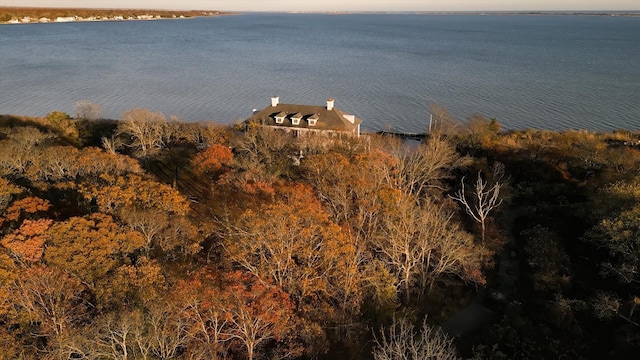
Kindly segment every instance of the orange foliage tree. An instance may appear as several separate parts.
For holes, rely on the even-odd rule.
[[[0,177],[0,227],[3,222],[4,212],[12,201],[14,196],[21,193],[21,188],[8,180]]]
[[[377,194],[381,189],[388,188],[392,182],[393,168],[398,160],[379,150],[375,150],[369,153],[348,157],[339,153],[331,153],[309,156],[302,164],[303,173],[306,180],[313,186],[321,201],[326,206],[334,221],[341,225],[349,227],[356,237],[365,241],[371,237],[376,230],[378,220],[377,216],[380,206]]]
[[[166,293],[167,289],[167,282],[161,266],[156,260],[148,258],[144,256],[140,256],[134,263],[122,265],[115,269],[110,276],[100,280],[96,288],[96,296],[100,301],[97,306],[106,308],[115,307],[122,307],[141,308],[151,303],[159,301]]]
[[[139,175],[131,174],[123,176],[113,176],[106,174],[101,174],[98,181],[88,182],[81,184],[80,190],[87,200],[95,201],[100,211],[105,213],[117,215],[125,209],[143,209],[154,208],[165,211],[182,215],[186,214],[189,209],[189,205],[187,201],[178,191],[167,185],[159,183],[155,181],[145,179]]]
[[[264,282],[248,273],[236,272],[227,275],[224,281],[224,288],[227,306],[226,320],[230,324],[226,334],[231,340],[236,342],[245,349],[247,359],[254,360],[257,351],[269,341],[273,340],[277,343],[284,343],[291,334],[293,329],[292,324],[292,313],[294,306],[286,293],[268,282]],[[295,354],[294,349],[290,348],[288,352]]]
[[[73,217],[66,221],[57,223],[48,230],[49,237],[45,258],[48,264],[56,266],[72,273],[94,288],[97,280],[104,278],[117,267],[125,263],[128,255],[143,246],[143,240],[139,233],[128,230],[115,223],[110,215],[96,213],[82,217]]]
[[[289,293],[298,305],[298,309],[304,311],[314,320],[323,322],[332,320],[318,309],[322,307],[329,313],[333,312],[330,304],[338,304],[343,310],[356,313],[360,303],[359,280],[356,250],[349,236],[335,223],[331,222],[310,188],[300,184],[286,184],[277,188],[276,200],[256,210],[247,210],[236,224],[231,225],[225,247],[230,258],[236,264],[264,281],[272,281]]]
[[[442,191],[444,180],[451,176],[451,170],[465,165],[468,160],[459,156],[451,144],[440,138],[429,139],[427,143],[411,149],[393,139],[381,138],[370,152],[348,156],[341,153],[333,152],[308,156],[301,166],[304,179],[314,187],[315,192],[334,220],[350,231],[355,241],[360,271],[367,273],[365,287],[374,291],[370,295],[380,300],[380,305],[395,303],[395,292],[403,292],[407,301],[414,294],[421,295],[437,282],[447,276],[457,276],[467,281],[483,283],[484,279],[480,270],[482,262],[486,256],[486,249],[473,243],[472,238],[461,229],[453,218],[451,212],[435,204],[433,199],[439,196],[435,190]]]
[[[2,238],[0,244],[10,251],[10,252],[17,261],[27,264],[39,262],[44,254],[44,246],[47,239],[46,232],[54,221],[48,219],[30,220],[26,219],[18,229]]]
[[[80,176],[87,177],[94,177],[101,174],[122,175],[129,173],[137,174],[141,174],[142,170],[138,162],[134,159],[124,155],[109,153],[101,149],[93,147],[82,148],[75,160],[78,166]]]
[[[22,199],[14,201],[6,210],[4,217],[6,221],[17,222],[23,219],[36,219],[42,217],[51,207],[50,201],[35,197],[27,197]]]
[[[206,173],[217,172],[233,159],[233,155],[229,147],[221,145],[215,144],[198,153],[191,161],[193,168],[200,172]]]
[[[170,295],[172,301],[179,303],[183,310],[183,316],[187,319],[188,347],[191,354],[199,354],[200,358],[214,359],[224,358],[229,349],[229,341],[228,328],[230,324],[227,318],[227,308],[223,296],[223,292],[220,288],[220,278],[213,273],[203,269],[187,279],[179,280]]]
[[[148,254],[155,246],[160,245],[163,250],[168,251],[179,249],[188,254],[192,254],[200,250],[197,230],[186,217],[190,210],[189,204],[185,197],[177,190],[167,185],[150,180],[145,179],[138,175],[130,174],[123,176],[111,176],[103,173],[98,181],[81,183],[80,191],[86,199],[96,203],[99,211],[116,216],[134,230],[138,231],[143,235],[145,252]]]

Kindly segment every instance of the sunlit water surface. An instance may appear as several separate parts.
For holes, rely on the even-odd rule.
[[[271,95],[279,95],[282,103],[323,104],[328,97],[335,98],[337,107],[364,119],[364,130],[422,131],[427,127],[429,104],[440,104],[461,120],[476,112],[497,119],[508,129],[527,128],[610,130],[614,128],[640,129],[640,18],[593,16],[512,16],[361,14],[339,15],[312,14],[250,14],[235,16],[178,20],[10,25],[0,25],[0,113],[40,116],[57,109],[73,115],[75,102],[85,99],[101,104],[106,118],[119,118],[121,113],[131,108],[146,108],[189,121],[206,120],[228,123],[248,117],[253,109],[268,106]]]

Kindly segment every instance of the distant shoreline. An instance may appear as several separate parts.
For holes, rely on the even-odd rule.
[[[615,16],[640,17],[640,10],[635,11],[596,11],[592,12],[578,11],[524,11],[520,12],[502,11],[492,11],[484,12],[480,11],[476,12],[415,12],[416,14],[435,15],[506,15],[504,16],[513,15],[523,16],[528,15],[535,16],[539,15],[550,16]]]
[[[195,18],[249,14],[316,14],[339,15],[357,14],[368,15],[415,15],[436,16],[440,15],[447,16],[579,16],[640,17],[640,10],[624,11],[286,11],[266,12],[262,11],[230,12],[225,12],[213,10],[198,10],[182,11],[139,9],[105,9],[83,8],[72,8],[0,7],[0,25],[56,23],[89,22],[110,22],[156,20],[187,19]]]
[[[105,22],[155,20],[184,19],[203,17],[209,17],[229,15],[236,15],[236,13],[226,12],[211,10],[206,11],[202,10],[182,11],[155,10],[141,9],[96,9],[74,8],[56,8],[0,7],[0,24],[27,24],[50,23],[89,22]]]
[[[634,10],[632,11],[596,11],[592,12],[584,11],[295,11],[283,12],[289,14],[324,14],[337,15],[360,14],[368,14],[413,15],[475,15],[506,16],[609,16],[640,17],[640,10]],[[268,12],[246,12],[249,13],[270,13]]]

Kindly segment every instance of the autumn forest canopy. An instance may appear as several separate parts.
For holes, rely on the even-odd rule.
[[[293,137],[284,132],[249,124],[188,123],[147,109],[129,109],[118,121],[101,119],[101,106],[82,100],[72,116],[55,110],[42,119],[0,115],[0,359],[463,359],[628,358],[639,350],[640,258],[640,134],[628,131],[606,132],[528,130],[502,131],[499,122],[476,114],[460,122],[435,105],[432,110],[439,126],[418,142],[391,135]]]

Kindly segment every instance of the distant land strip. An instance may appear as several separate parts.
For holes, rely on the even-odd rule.
[[[640,10],[635,10],[631,11],[490,11],[450,12],[415,12],[416,14],[435,15],[543,15],[572,16],[629,16],[636,17],[640,16]]]
[[[289,11],[290,14],[302,14],[323,13],[335,15],[362,14],[394,14],[433,15],[483,15],[506,16],[511,16],[516,15],[521,16],[525,16],[529,15],[534,16],[617,16],[640,17],[640,10],[634,10],[630,11]]]
[[[175,11],[165,10],[129,9],[100,9],[78,8],[46,8],[24,7],[0,7],[0,24],[42,23],[59,22],[92,21],[114,21],[168,19],[187,18],[228,15],[234,15],[235,13],[210,10]]]

